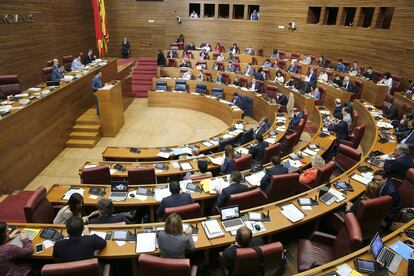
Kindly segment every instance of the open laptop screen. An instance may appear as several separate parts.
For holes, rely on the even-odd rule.
[[[240,217],[239,206],[232,206],[228,207],[222,208],[220,210],[221,217],[222,222],[223,221]]]
[[[125,183],[120,182],[116,183],[112,183],[111,187],[111,191],[114,192],[127,192],[128,188],[127,189],[127,184]]]
[[[375,258],[377,258],[381,251],[383,247],[383,243],[381,238],[378,232],[373,239],[370,245],[371,249],[372,252]]]

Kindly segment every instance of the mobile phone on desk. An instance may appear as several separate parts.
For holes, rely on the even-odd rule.
[[[37,244],[35,247],[35,253],[37,254],[43,252],[44,248],[44,247],[43,243],[39,243],[41,244]]]
[[[378,271],[377,263],[375,261],[359,259],[356,259],[355,262],[355,267],[358,272],[369,273],[374,273]]]

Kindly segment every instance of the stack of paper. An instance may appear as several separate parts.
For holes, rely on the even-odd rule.
[[[206,220],[208,221],[203,221],[202,224],[204,228],[206,234],[209,239],[215,238],[217,237],[224,236],[224,233],[221,228],[217,220]]]
[[[231,133],[227,133],[223,135],[222,138],[224,139],[228,139],[234,137],[234,135],[229,134]]]
[[[309,155],[313,156],[317,154],[316,152],[307,148],[303,150],[303,152]]]
[[[69,200],[72,195],[76,193],[77,193],[83,196],[84,190],[83,188],[75,189],[71,188],[73,189],[71,189],[64,194],[63,200]]]
[[[188,162],[183,162],[179,163],[179,164],[181,168],[181,170],[185,171],[186,170],[191,170],[193,169],[192,165]]]
[[[366,185],[371,182],[372,178],[366,178],[363,176],[355,173],[355,174],[352,175],[351,178],[359,182],[364,184],[365,185]]]
[[[32,92],[39,92],[43,89],[37,87],[34,87],[27,89]]]
[[[237,124],[236,122],[235,127],[236,129],[243,130],[244,128],[243,124]]]
[[[91,235],[96,235],[102,238],[103,239],[107,238],[106,237],[106,232],[96,231],[92,231],[88,234]]]
[[[154,196],[155,200],[160,202],[162,199],[171,195],[171,191],[170,193],[168,186],[167,188],[155,188],[154,191]]]
[[[217,190],[222,190],[228,187],[230,184],[229,182],[224,180],[224,179],[220,177],[213,180],[208,184],[210,184],[210,188],[209,192],[212,193],[216,193]]]
[[[156,233],[140,233],[136,235],[136,252],[137,254],[141,253],[145,253],[154,252],[156,249]]]
[[[203,144],[203,145],[207,147],[210,147],[214,145],[208,141],[205,141],[201,143]]]
[[[192,154],[192,150],[188,147],[184,147],[182,148],[176,148],[172,149],[171,155],[172,154],[178,156],[178,155],[185,154],[190,154],[190,155]]]
[[[245,178],[245,179],[250,185],[255,186],[260,186],[260,182],[263,177],[264,177],[265,173],[264,169],[263,171],[258,172],[253,174],[246,177]]]
[[[282,209],[281,213],[288,219],[292,222],[296,222],[299,221],[305,217],[304,213],[299,210],[294,204],[288,204],[281,207]]]
[[[242,155],[250,153],[248,152],[250,151],[246,148],[241,147],[236,150],[236,151],[240,153]]]
[[[221,166],[224,162],[225,157],[223,156],[219,156],[214,158],[210,156],[208,156],[209,159],[213,164]]]
[[[167,159],[170,157],[170,152],[159,152],[157,155],[157,156]]]
[[[341,192],[338,191],[332,188],[330,188],[328,192],[332,194],[337,198],[336,202],[338,202],[338,203],[346,199]]]
[[[377,122],[377,126],[380,127],[384,128],[391,129],[393,128],[392,124],[391,124],[387,122],[383,122],[379,121],[381,122]]]

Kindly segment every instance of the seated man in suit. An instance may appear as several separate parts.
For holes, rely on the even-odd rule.
[[[409,146],[409,147],[411,151],[414,147],[414,120],[410,120],[407,124],[407,131],[406,131],[404,136],[399,139],[401,144],[405,144]]]
[[[260,135],[262,135],[268,131],[270,127],[270,125],[267,118],[265,117],[263,117],[259,122],[257,127],[255,131],[254,130],[254,135],[262,134]]]
[[[254,79],[264,81],[265,75],[265,74],[262,68],[259,68],[257,72],[254,77]]]
[[[64,71],[65,73],[64,67],[63,65],[59,65],[58,68],[54,69],[52,73],[51,80],[52,81],[59,81],[64,78]]]
[[[255,140],[254,144],[252,144],[249,148],[249,152],[252,156],[255,161],[260,163],[263,158],[265,151],[265,149],[269,146],[268,142],[264,141],[263,137],[261,134],[257,134]]]
[[[81,63],[81,59],[80,56],[77,56],[72,62],[71,67],[71,71],[79,71],[83,69],[84,67],[85,66]]]
[[[86,65],[90,63],[96,59],[96,57],[97,56],[93,55],[93,53],[92,49],[89,49],[87,55],[84,56],[83,64]]]
[[[233,63],[234,62],[229,61],[229,63],[226,69],[226,71],[233,73],[237,72],[236,71],[236,68]]]
[[[58,69],[59,67],[59,63],[58,59],[54,58],[56,59],[53,59],[53,63],[51,67],[54,69]]]
[[[244,248],[260,246],[264,244],[263,240],[258,237],[252,237],[252,233],[250,229],[245,226],[241,226],[237,231],[236,238],[236,243],[231,245],[225,249],[221,257],[221,261],[226,268],[230,273],[227,275],[232,275],[232,271],[234,266],[234,262],[236,257],[236,248]]]
[[[282,93],[281,92],[277,92],[276,95],[276,102],[282,106],[286,106],[288,102],[288,98]]]
[[[348,76],[345,76],[342,83],[342,88],[346,91],[353,93],[355,92],[354,90],[354,86],[350,80]]]
[[[223,83],[224,83],[224,78],[221,73],[222,72],[218,72],[216,78],[216,83],[220,84]]]
[[[217,207],[220,208],[227,206],[229,198],[231,194],[235,194],[247,191],[248,190],[247,186],[244,185],[240,183],[242,179],[242,174],[238,171],[234,171],[231,173],[230,182],[230,186],[222,190],[220,189],[217,190],[218,198],[217,203]]]
[[[383,117],[384,116],[391,120],[397,120],[398,118],[398,110],[396,106],[395,107],[393,98],[389,97],[387,97],[384,101]]]
[[[236,76],[233,82],[233,86],[234,84],[235,86],[240,87],[241,86],[241,82],[238,76]]]
[[[256,81],[257,80],[253,78],[252,80],[253,81],[249,83],[247,88],[248,88],[249,90],[256,91],[260,92],[262,87],[261,88],[261,84],[260,83]]]
[[[340,139],[347,140],[348,138],[348,125],[344,120],[343,122],[343,117],[342,113],[341,113],[337,112],[339,113],[334,113],[334,119],[328,126],[328,130],[334,132],[335,132],[337,140],[342,140]]]
[[[373,72],[372,67],[368,66],[366,71],[363,75],[363,78],[367,80],[371,80],[372,81],[374,77],[374,73]]]
[[[398,144],[394,152],[394,154],[389,156],[389,158],[385,159],[384,164],[384,170],[386,174],[389,178],[396,178],[404,180],[406,175],[407,169],[414,168],[414,164],[410,155],[410,147],[406,144]]]
[[[273,156],[271,162],[272,160],[273,167],[265,169],[265,174],[261,180],[260,183],[260,188],[265,192],[269,189],[271,182],[272,176],[274,175],[278,175],[287,174],[289,169],[282,165],[281,164],[280,156],[276,155],[274,156]]]
[[[342,85],[342,81],[340,77],[340,75],[336,75],[333,80],[333,82],[332,82],[334,87],[341,87]]]
[[[297,73],[298,69],[297,64],[296,66],[296,61],[294,58],[291,62],[291,64],[288,68],[288,72],[295,73]]]
[[[99,212],[99,216],[91,219],[89,220],[89,224],[98,224],[119,223],[123,222],[126,223],[130,223],[130,221],[127,217],[127,213],[126,212],[118,213],[114,214],[114,208],[112,200],[110,199],[103,198],[98,201],[97,208]]]
[[[342,109],[344,106],[344,105],[340,99],[338,98],[336,99],[335,100],[335,108],[333,112],[333,114],[338,113],[342,113]]]
[[[240,96],[236,91],[233,95],[232,103],[239,107],[240,109],[242,105],[242,96]]]
[[[162,219],[163,216],[166,208],[175,207],[181,206],[194,203],[194,201],[189,193],[180,193],[180,186],[178,182],[174,181],[169,184],[169,189],[171,193],[171,195],[167,197],[162,199],[160,205],[157,210],[156,213],[158,219]]]
[[[243,74],[247,76],[253,76],[255,72],[254,68],[250,65],[252,64],[248,64],[248,66],[246,70],[245,70]]]
[[[312,67],[310,67],[309,72],[307,76],[305,76],[302,86],[300,90],[304,94],[309,92],[310,87],[312,87],[316,85],[317,80],[317,76],[314,68]]]
[[[90,259],[95,257],[95,251],[104,249],[106,245],[106,241],[100,237],[96,235],[87,235],[88,233],[82,236],[82,232],[84,231],[84,223],[81,217],[73,216],[66,223],[66,228],[69,238],[60,240],[55,243],[53,250],[53,256],[56,262],[69,262]],[[86,232],[89,232],[87,228],[85,227]]]
[[[345,72],[346,68],[346,66],[344,64],[342,59],[339,59],[338,62],[338,66],[337,64],[336,70],[340,72]]]
[[[302,113],[299,109],[295,108],[293,110],[293,115],[294,115],[292,119],[289,124],[289,126],[288,128],[290,129],[299,124],[300,120],[304,117],[303,111]]]

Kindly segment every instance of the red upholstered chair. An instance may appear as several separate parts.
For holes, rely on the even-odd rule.
[[[298,61],[299,61],[300,57],[300,53],[298,52],[292,52],[291,55],[290,59],[293,60],[294,59]]]
[[[47,67],[52,67],[54,63],[54,62],[53,58],[52,60],[48,60],[46,66]]]
[[[363,89],[363,81],[359,79],[357,79],[356,78],[354,87],[354,92],[351,96],[351,101],[353,101],[355,99],[360,99]]]
[[[374,70],[373,69],[373,74],[374,76],[372,80],[375,82],[377,82],[381,80],[382,78],[383,80],[383,72],[378,71]]]
[[[392,74],[391,77],[393,81],[392,84],[391,92],[393,93],[394,92],[398,92],[399,90],[400,84],[402,80],[402,77],[401,76]]]
[[[206,81],[212,81],[212,77],[211,72],[204,70],[203,72],[206,78]]]
[[[337,151],[335,158],[335,162],[338,168],[338,169],[334,171],[333,175],[336,176],[340,174],[345,171],[349,170],[351,168],[360,161],[361,157],[361,153],[359,152],[355,149],[349,146],[342,144],[340,144]]]
[[[320,94],[320,100],[317,100],[315,103],[315,105],[319,106],[323,106],[324,105],[324,101],[326,96],[326,92],[325,88],[321,87],[318,87]]]
[[[286,59],[286,52],[284,51],[279,51],[279,59],[282,60]]]
[[[99,167],[87,168],[82,169],[81,176],[81,183],[90,184],[109,184],[111,183],[111,179],[110,170],[109,166],[97,166]]]
[[[0,78],[0,98],[5,98],[10,95],[15,95],[20,93],[21,91],[21,86],[20,86],[17,74],[11,74],[7,75],[1,75]]]
[[[297,74],[302,74],[302,64],[298,64],[300,63],[296,64],[297,70]]]
[[[272,85],[267,85],[266,90],[266,95],[270,98],[271,98],[275,99],[276,97],[276,93],[278,90],[278,88],[276,86]]]
[[[407,173],[405,179],[399,188],[399,192],[401,200],[402,206],[405,208],[414,208],[414,169],[412,168],[407,171]]]
[[[357,111],[355,109],[352,114],[352,121],[351,125],[349,129],[349,133],[351,134],[354,130],[357,124],[359,119],[359,115]]]
[[[264,164],[266,164],[270,162],[272,157],[276,155],[279,155],[280,153],[281,146],[280,143],[276,143],[271,145],[270,145],[266,148],[265,149],[264,155],[261,163]]]
[[[172,58],[169,58],[168,60],[167,67],[177,67],[177,63],[176,59]]]
[[[344,140],[340,140],[340,143],[351,147],[355,149],[357,149],[358,148],[363,136],[365,132],[366,126],[365,124],[362,124],[355,128],[355,129],[353,133],[350,137],[350,140],[348,141]]]
[[[224,79],[224,84],[229,84],[230,80],[229,74],[227,73],[222,73],[223,81]]]
[[[324,71],[327,73],[328,77],[328,81],[331,80],[333,80],[334,76],[333,78],[333,71],[329,70]]]
[[[242,155],[241,157],[234,160],[234,170],[241,171],[247,170],[251,168],[252,159],[252,155],[250,154],[244,154],[246,155]]]
[[[155,276],[166,276],[164,275],[173,276],[195,276],[197,272],[197,266],[190,266],[190,259],[176,259],[162,258],[157,256],[142,254],[138,257],[138,276],[149,276],[147,275]]]
[[[72,62],[74,58],[72,55],[65,55],[67,56],[63,56],[62,59],[63,65],[66,71],[71,71],[71,68]]]
[[[362,235],[360,226],[357,219],[353,213],[347,213],[344,218],[344,225],[336,236],[316,231],[311,235],[310,239],[300,239],[297,252],[297,267],[299,272],[307,270],[311,268],[319,266],[344,256],[361,248],[362,246]]]
[[[348,71],[350,70],[351,62],[349,61],[342,60],[344,61],[342,62],[345,66],[345,70]]]
[[[53,207],[47,198],[47,192],[45,187],[41,186],[33,193],[24,206],[24,210],[26,221],[30,223],[52,223],[55,216],[55,212]]]
[[[257,54],[259,56],[263,56],[263,49],[258,49]]]
[[[302,80],[302,76],[300,75],[294,75],[292,76],[294,80],[298,82]]]
[[[52,67],[47,67],[42,69],[42,78],[44,82],[46,82],[51,81],[53,69]]]
[[[235,55],[233,57],[236,63],[240,63],[240,57]]]
[[[241,86],[242,87],[247,87],[248,83],[248,79],[245,77],[241,77],[239,78]]]
[[[403,111],[402,114],[403,114],[407,113],[412,112],[412,106],[408,103],[403,103],[402,110]]]
[[[228,202],[228,206],[238,205],[241,210],[249,209],[263,204],[266,203],[266,196],[262,191],[260,188],[257,188],[252,190],[236,194],[234,194],[230,195]]]
[[[142,167],[144,168],[140,168],[128,169],[128,183],[129,185],[138,184],[152,184],[156,183],[155,169],[152,167]]]
[[[258,275],[258,271],[260,271],[260,261],[256,252],[253,248],[236,248],[236,256],[234,262],[234,266],[230,272],[222,265],[225,275]],[[281,271],[282,256],[284,248],[281,242],[274,242],[260,246],[261,251],[263,252],[264,270],[264,275],[278,275]]]
[[[195,65],[197,68],[197,66],[201,66],[205,68],[207,67],[207,62],[205,61],[197,61]]]
[[[110,276],[110,265],[108,264],[105,265],[102,273],[97,258],[93,258],[95,259],[90,259],[78,261],[62,263],[50,264],[43,266],[41,273],[42,276],[78,276],[82,275],[95,276]]]
[[[299,188],[299,174],[295,173],[288,173],[290,174],[276,175],[272,176],[271,184],[266,193],[269,202],[273,202],[287,198],[292,196],[296,194]]]
[[[331,176],[334,170],[335,166],[335,162],[331,161],[326,164],[326,165],[319,168],[318,167],[318,171],[317,176],[315,180],[308,184],[302,184],[299,186],[300,192],[303,192],[329,182]]]
[[[316,65],[317,64],[317,60],[315,56],[311,55],[310,54],[311,60],[311,65]]]
[[[325,67],[327,68],[331,67],[332,63],[332,59],[330,58],[326,58],[325,61]]]
[[[287,69],[286,68],[286,60],[280,58],[278,61],[278,67],[283,70]]]
[[[240,64],[238,63],[233,63],[233,64],[235,68],[235,73],[239,73],[240,71]]]
[[[251,65],[257,65],[257,59],[254,57],[252,57]]]
[[[293,132],[285,136],[286,137],[283,142],[281,146],[282,157],[292,152],[295,145],[295,141],[299,140],[298,139],[298,134],[297,132]]]
[[[182,206],[166,208],[165,211],[163,218],[165,220],[170,214],[175,213],[179,214],[182,218],[183,219],[190,219],[194,218],[201,217],[201,209],[199,203],[191,203],[193,204],[182,205]]]

